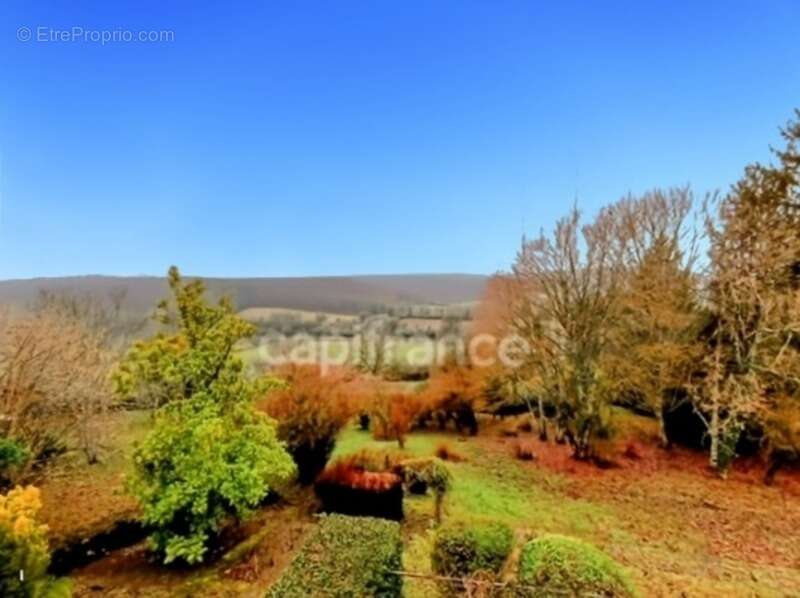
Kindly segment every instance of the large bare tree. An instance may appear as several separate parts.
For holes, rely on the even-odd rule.
[[[579,211],[575,207],[568,216],[558,221],[551,237],[543,234],[532,240],[524,240],[512,270],[524,295],[516,315],[519,330],[530,340],[531,361],[539,369],[541,382],[557,408],[557,420],[573,449],[574,457],[581,459],[592,458],[594,437],[606,428],[608,419],[608,397],[601,385],[600,359],[609,342],[622,277],[621,260],[627,242],[618,236],[621,229],[617,226],[615,208],[611,206],[602,210],[593,223],[582,225]]]
[[[97,321],[86,319],[86,313],[75,303],[66,299],[47,296],[34,309],[5,318],[0,325],[0,433],[23,442],[35,459],[42,459],[55,450],[74,448],[81,450],[90,464],[98,460],[102,433],[99,419],[108,410],[110,393],[108,375],[115,354],[109,347],[110,340],[106,328]]]

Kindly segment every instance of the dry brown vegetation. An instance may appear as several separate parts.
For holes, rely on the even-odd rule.
[[[48,301],[30,313],[7,317],[0,328],[0,435],[20,440],[31,453],[30,467],[56,453],[70,449],[80,450],[91,464],[98,460],[104,430],[98,425],[101,417],[108,410],[110,391],[108,376],[114,354],[109,347],[105,330],[96,326],[81,313],[70,309],[74,304]]]

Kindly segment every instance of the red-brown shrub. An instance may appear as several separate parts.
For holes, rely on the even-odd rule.
[[[377,450],[369,449],[363,449],[354,453],[336,460],[336,464],[343,463],[349,464],[350,466],[372,472],[380,472],[391,471],[398,465],[409,458],[407,454],[398,450],[381,449]]]
[[[338,433],[353,414],[351,402],[345,389],[352,379],[349,371],[343,370],[322,374],[320,368],[314,365],[291,365],[281,369],[276,373],[287,382],[286,388],[270,394],[262,404],[263,409],[278,421],[278,431],[280,438],[284,441],[298,468],[298,478],[301,484],[309,484],[324,467],[332,453]]]
[[[636,442],[632,441],[627,443],[623,454],[627,458],[631,460],[640,460],[642,457],[640,450]]]
[[[499,434],[504,437],[518,437],[519,433],[516,427],[512,425],[504,425],[499,429]]]
[[[336,462],[327,467],[317,478],[317,482],[321,484],[333,484],[350,488],[378,492],[387,491],[401,482],[400,477],[393,472],[376,472],[368,471],[345,460]]]
[[[529,433],[533,431],[533,427],[532,423],[529,418],[524,418],[517,426],[517,431],[525,433]]]
[[[388,471],[375,472],[367,470],[355,463],[358,459],[351,457],[339,460],[327,467],[318,477],[315,483],[315,491],[321,502],[324,511],[353,515],[382,517],[397,520],[403,518],[403,510],[402,506],[403,496],[402,478],[395,473]]]

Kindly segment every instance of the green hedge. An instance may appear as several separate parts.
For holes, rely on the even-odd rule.
[[[451,522],[440,527],[435,536],[432,554],[432,566],[434,571],[441,575],[453,577],[467,577],[479,571],[497,573],[501,570],[511,551],[513,543],[513,530],[505,524],[494,522],[475,523]]]
[[[518,577],[520,587],[517,596],[602,596],[629,597],[637,595],[624,569],[608,555],[592,545],[577,539],[548,533],[525,543],[520,555]]]
[[[278,581],[267,593],[267,598],[336,597],[374,596],[384,598],[399,598],[402,594],[402,577],[390,572],[402,570],[402,546],[399,523],[392,521],[367,517],[353,517],[341,515],[328,515],[321,517],[317,527],[311,534],[290,566]]]

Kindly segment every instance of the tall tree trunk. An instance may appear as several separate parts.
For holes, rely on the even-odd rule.
[[[659,434],[661,446],[662,448],[667,449],[671,448],[671,443],[667,434],[665,425],[663,409],[663,405],[656,410],[657,414],[657,418],[659,427]]]
[[[547,426],[547,422],[544,411],[544,404],[543,399],[540,394],[538,397],[538,416],[539,438],[542,441],[547,441],[548,437]]]
[[[717,403],[715,402],[712,408],[709,428],[710,440],[711,441],[709,457],[709,463],[712,468],[719,471],[719,445],[721,433],[720,428],[719,409]]]

